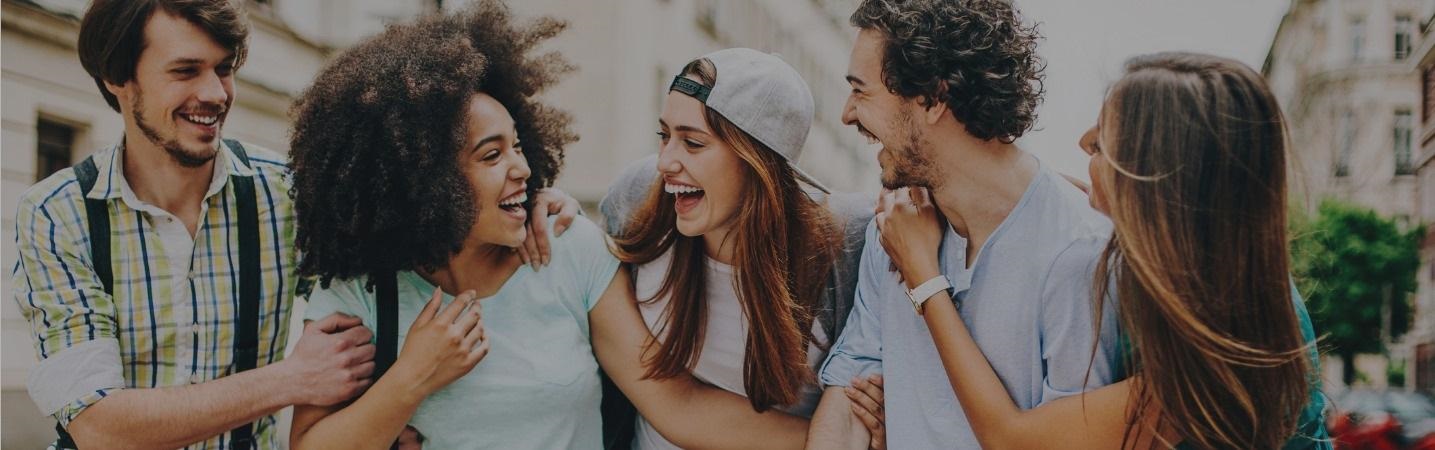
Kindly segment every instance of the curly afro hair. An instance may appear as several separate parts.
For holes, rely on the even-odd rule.
[[[340,54],[292,106],[291,164],[297,223],[297,245],[302,255],[299,273],[319,277],[322,286],[337,278],[374,277],[395,271],[440,268],[459,250],[475,221],[474,192],[455,161],[464,140],[467,104],[477,92],[487,93],[503,105],[513,117],[532,176],[527,180],[529,193],[551,185],[561,166],[564,146],[575,141],[568,114],[542,104],[534,97],[573,68],[558,54],[529,55],[536,45],[560,33],[567,24],[548,17],[518,24],[507,7],[498,1],[481,1],[460,13],[426,17],[415,22],[396,25]]]
[[[886,38],[882,72],[885,85],[895,94],[905,97],[920,97],[923,106],[930,106],[941,100],[974,137],[985,140],[996,139],[1010,143],[1032,128],[1036,119],[1036,109],[1044,94],[1043,79],[1044,62],[1035,54],[1036,41],[1041,37],[1034,26],[1023,26],[1018,12],[1005,0],[863,0],[849,20],[857,28],[879,31]]]

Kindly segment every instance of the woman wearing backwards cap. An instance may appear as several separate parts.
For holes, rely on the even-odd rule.
[[[310,318],[337,312],[358,317],[379,336],[387,367],[354,402],[296,408],[290,440],[292,448],[386,449],[410,425],[429,449],[602,449],[600,366],[666,434],[683,446],[750,448],[801,447],[807,421],[786,414],[755,414],[740,396],[694,381],[691,376],[646,379],[641,356],[651,339],[634,299],[628,272],[610,252],[606,236],[597,226],[579,217],[561,237],[552,237],[547,268],[524,266],[515,250],[528,236],[529,215],[526,198],[558,177],[564,146],[573,140],[567,116],[538,98],[567,67],[559,55],[533,55],[534,47],[563,28],[555,19],[516,22],[506,6],[493,0],[473,3],[462,13],[431,16],[395,25],[336,56],[295,104],[291,146],[298,245],[304,256],[299,272],[322,279],[307,303]],[[351,375],[369,379],[367,369]]]
[[[751,49],[735,48],[714,52],[687,64],[671,85],[658,121],[659,154],[634,163],[612,187],[601,205],[610,234],[616,236],[618,258],[634,269],[634,287],[644,321],[660,342],[644,356],[646,375],[657,380],[688,375],[748,398],[754,411],[776,410],[809,418],[821,394],[814,372],[851,307],[858,258],[874,201],[853,195],[833,195],[795,165],[812,122],[814,106],[810,90],[795,70],[777,57]],[[641,417],[635,425],[634,448],[676,448]]]

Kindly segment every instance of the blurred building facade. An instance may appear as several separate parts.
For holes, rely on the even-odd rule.
[[[1435,25],[1435,13],[1426,19],[1423,36],[1416,52],[1417,70],[1420,77],[1419,109],[1420,121],[1418,140],[1420,149],[1415,164],[1417,183],[1417,214],[1421,222],[1427,224],[1427,233],[1423,239],[1420,253],[1422,266],[1417,276],[1419,284],[1419,293],[1417,301],[1417,319],[1408,340],[1412,346],[1409,379],[1413,388],[1435,395],[1435,116],[1435,78],[1435,38],[1430,34]]]
[[[844,78],[853,32],[845,21],[856,0],[617,0],[601,2],[514,0],[509,2],[519,16],[552,15],[570,22],[570,29],[549,43],[547,49],[563,53],[579,69],[546,95],[555,105],[572,113],[581,140],[568,148],[564,173],[556,184],[592,209],[611,181],[630,162],[657,151],[656,122],[670,79],[688,61],[716,49],[743,46],[776,53],[796,68],[812,88],[818,112],[800,165],[835,190],[873,190],[878,186],[874,155],[856,132],[840,124],[841,109],[848,88]],[[10,294],[9,268],[15,267],[14,208],[19,195],[31,184],[120,138],[123,119],[107,106],[74,54],[79,21],[88,2],[84,0],[3,0],[0,81],[3,86],[3,156],[0,171],[0,262],[7,270],[0,280],[0,383],[3,448],[37,448],[53,439],[52,421],[40,415],[24,388],[35,357],[29,329]],[[224,134],[283,153],[287,151],[287,107],[334,53],[383,29],[384,24],[435,11],[458,9],[468,2],[433,0],[242,0],[251,22],[249,59],[236,76],[236,98]]]
[[[1334,198],[1369,207],[1407,227],[1430,222],[1435,208],[1424,207],[1435,200],[1422,200],[1422,191],[1427,199],[1435,196],[1435,189],[1424,187],[1416,169],[1429,162],[1428,102],[1422,103],[1422,93],[1430,88],[1428,73],[1416,69],[1429,50],[1425,27],[1435,9],[1435,0],[1291,0],[1262,70],[1286,114],[1292,139],[1293,202],[1312,211],[1323,198]],[[1391,358],[1415,363],[1416,343],[1430,341],[1435,333],[1435,281],[1430,251],[1425,253],[1415,303],[1413,329],[1391,348]],[[1385,385],[1384,358],[1357,358],[1357,368],[1369,375],[1376,386]],[[1409,374],[1427,381],[1432,374],[1408,363],[1406,385],[1413,387]],[[1339,371],[1339,364],[1326,364],[1327,371]],[[1339,373],[1325,379],[1340,380]]]
[[[848,57],[855,33],[846,23],[846,16],[855,8],[856,0],[613,0],[602,2],[575,2],[559,0],[527,0],[513,3],[516,12],[527,15],[548,14],[570,22],[570,28],[551,42],[548,49],[559,51],[579,68],[546,96],[552,103],[572,112],[581,140],[568,149],[564,173],[557,185],[590,206],[600,200],[612,178],[633,161],[658,151],[657,120],[672,77],[690,60],[725,47],[749,47],[776,54],[797,69],[810,86],[816,103],[816,115],[800,164],[822,182],[837,190],[874,190],[878,187],[875,157],[858,134],[840,123],[841,109],[849,88],[845,80]],[[445,8],[461,8],[462,2],[444,2]]]

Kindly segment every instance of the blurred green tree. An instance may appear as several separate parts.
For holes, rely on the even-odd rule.
[[[1291,222],[1293,268],[1300,291],[1306,300],[1317,334],[1322,337],[1322,349],[1343,358],[1345,384],[1355,381],[1354,355],[1364,353],[1384,353],[1387,342],[1403,334],[1409,327],[1412,311],[1410,300],[1417,287],[1416,274],[1420,265],[1418,247],[1424,232],[1424,224],[1402,231],[1401,225],[1369,209],[1334,200],[1324,200],[1313,217],[1293,212]]]

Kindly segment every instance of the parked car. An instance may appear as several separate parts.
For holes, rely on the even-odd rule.
[[[1330,416],[1329,428],[1337,449],[1364,450],[1435,450],[1435,401],[1424,395],[1405,391],[1389,390],[1358,389],[1349,391],[1332,402],[1333,412]]]

